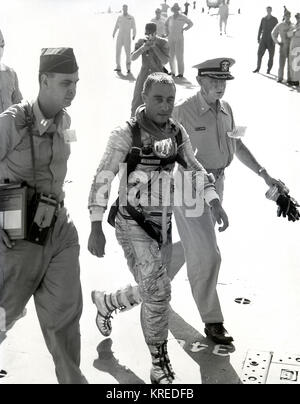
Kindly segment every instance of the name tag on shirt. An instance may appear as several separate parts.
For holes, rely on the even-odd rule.
[[[205,131],[206,129],[206,127],[197,127],[196,126],[195,131]]]
[[[63,132],[64,138],[65,143],[69,143],[76,142],[77,140],[76,131],[71,129],[68,129]]]

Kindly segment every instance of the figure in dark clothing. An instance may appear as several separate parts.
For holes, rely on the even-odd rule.
[[[269,53],[269,58],[268,65],[267,74],[270,74],[273,64],[274,55],[275,51],[275,44],[272,38],[271,33],[275,26],[277,25],[278,21],[276,17],[272,16],[272,7],[267,7],[267,17],[262,18],[258,33],[258,41],[259,45],[258,52],[257,66],[253,73],[258,73],[261,67],[262,59],[267,49]]]

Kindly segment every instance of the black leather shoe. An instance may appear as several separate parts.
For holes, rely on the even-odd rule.
[[[254,73],[258,73],[259,71],[259,69],[255,69],[253,72]]]
[[[278,79],[277,81],[278,83],[282,83],[283,79]]]
[[[269,68],[267,71],[267,74],[270,74],[271,70]]]
[[[223,323],[212,323],[210,324],[205,324],[205,330],[204,328],[205,333],[207,336],[209,338],[214,342],[218,344],[225,345],[230,345],[233,340],[233,337],[229,335],[226,329],[224,328]]]

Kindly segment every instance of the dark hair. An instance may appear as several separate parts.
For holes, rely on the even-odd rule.
[[[174,88],[176,92],[176,88],[174,80],[168,74],[160,72],[156,72],[149,75],[146,80],[143,87],[143,94],[147,95],[150,91],[154,83],[155,84],[161,84],[170,85],[174,87]]]
[[[42,75],[45,75],[51,78],[53,78],[55,75],[55,73],[39,72],[38,81],[39,79],[39,83],[41,86],[41,79]]]
[[[157,31],[157,25],[155,23],[149,22],[151,23],[147,23],[145,26],[145,32],[150,33],[156,33]]]

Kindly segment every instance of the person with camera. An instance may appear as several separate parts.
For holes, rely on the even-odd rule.
[[[79,262],[79,247],[78,236],[75,226],[69,218],[65,207],[63,186],[67,170],[67,163],[70,153],[70,141],[74,140],[74,132],[69,130],[70,118],[65,109],[70,106],[76,94],[76,88],[78,80],[78,68],[72,48],[44,48],[41,53],[39,71],[39,93],[35,102],[24,102],[12,106],[0,115],[0,183],[15,184],[27,189],[27,231],[24,239],[10,240],[9,230],[0,229],[0,307],[5,310],[7,329],[23,310],[29,299],[33,296],[39,321],[47,347],[53,358],[57,379],[60,384],[86,384],[87,382],[80,370],[80,335],[79,322],[82,311],[82,299]]]
[[[142,57],[142,66],[136,82],[134,92],[131,109],[131,116],[135,116],[136,109],[143,103],[142,94],[144,82],[151,73],[158,72],[164,72],[164,66],[169,62],[169,48],[167,40],[158,36],[157,35],[157,24],[153,23],[147,23],[145,27],[145,38],[140,39],[135,46],[135,50],[131,56],[132,61],[136,60],[137,58]]]
[[[7,66],[1,62],[3,56],[5,44],[4,38],[0,29],[0,113],[1,113],[13,104],[21,102],[22,98],[23,98],[19,88],[18,78],[17,75],[13,69]]]

